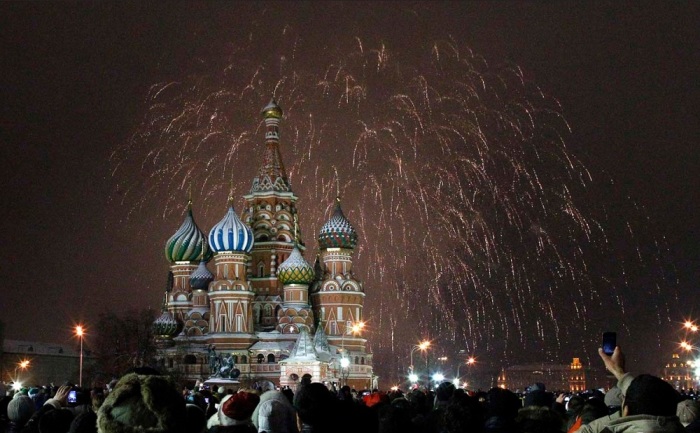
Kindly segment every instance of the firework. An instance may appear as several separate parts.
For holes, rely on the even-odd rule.
[[[556,100],[528,81],[516,65],[491,67],[484,59],[451,41],[438,41],[404,58],[383,43],[371,44],[357,37],[314,53],[287,27],[279,35],[250,38],[207,62],[207,72],[194,72],[154,85],[146,97],[144,121],[127,143],[115,150],[112,159],[120,203],[129,209],[130,224],[165,226],[164,233],[179,225],[187,188],[192,188],[199,225],[206,229],[221,215],[231,184],[236,197],[246,194],[261,160],[263,140],[259,110],[273,95],[286,112],[281,128],[281,150],[298,202],[302,230],[311,257],[316,246],[315,236],[328,217],[339,184],[344,210],[361,235],[354,266],[368,296],[365,309],[372,348],[389,375],[406,368],[411,347],[426,335],[446,352],[464,350],[494,364],[531,360],[560,360],[594,353],[600,329],[628,330],[625,312],[630,307],[659,323],[668,319],[667,311],[639,298],[624,298],[631,276],[648,263],[647,253],[619,258],[618,243],[633,239],[633,230],[610,237],[604,209],[591,190],[593,175],[565,145],[571,131]],[[658,283],[643,293],[656,295],[667,290]]]

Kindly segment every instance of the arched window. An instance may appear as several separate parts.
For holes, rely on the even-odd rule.
[[[172,369],[174,366],[174,361],[171,357],[168,361],[169,367],[170,368]]]
[[[232,358],[233,363],[236,364],[238,363],[238,355],[233,355]]]
[[[269,354],[267,357],[267,362],[270,363],[274,363],[275,361],[275,355],[273,354]]]
[[[365,359],[363,356],[360,361],[361,361],[361,365],[364,365],[365,363]]]
[[[265,358],[263,354],[259,354],[257,357],[257,363],[259,363],[259,364],[264,362],[264,358]]]
[[[357,355],[355,358],[355,362],[354,362],[356,365],[359,364],[359,358]]]
[[[247,364],[248,360],[247,361],[247,356],[243,355],[241,357],[241,363],[243,364]]]
[[[264,275],[264,263],[261,261],[258,265],[258,277],[262,278]]]
[[[197,363],[197,360],[195,355],[189,354],[187,355],[185,355],[183,359],[183,363],[187,365],[192,365]]]

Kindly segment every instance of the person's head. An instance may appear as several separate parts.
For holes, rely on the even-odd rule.
[[[68,433],[97,433],[97,417],[95,413],[91,411],[87,411],[75,417],[72,422],[68,431]]]
[[[463,393],[454,393],[445,409],[444,416],[444,431],[448,433],[453,433],[479,431],[483,424],[483,420],[481,407],[477,400]]]
[[[577,395],[573,395],[569,400],[566,407],[569,414],[574,417],[578,416],[583,408],[586,400],[583,396]]]
[[[627,390],[625,394],[622,406],[624,416],[637,415],[668,416],[672,416],[676,415],[677,405],[680,399],[678,392],[668,383],[657,377],[647,374],[643,374],[634,378]]]
[[[33,401],[29,396],[17,395],[8,404],[7,409],[8,419],[16,425],[20,426],[24,426],[34,413],[35,411],[35,406]]]
[[[520,409],[516,421],[517,430],[523,433],[559,433],[563,430],[564,426],[563,420],[559,414],[548,407],[536,406],[529,406]]]
[[[335,401],[333,396],[327,388],[321,383],[315,382],[302,387],[298,390],[294,400],[294,405],[302,422],[308,425],[313,426],[325,425],[331,419]]]
[[[98,432],[103,433],[127,433],[147,430],[152,433],[166,432],[170,433],[183,432],[186,426],[185,407],[185,402],[177,387],[172,380],[164,376],[146,375],[131,373],[122,377],[116,385],[114,389],[107,397],[98,412]]]
[[[435,397],[437,402],[442,402],[446,403],[452,396],[455,390],[455,386],[450,382],[442,382],[436,389]]]
[[[72,413],[69,409],[62,408],[60,409],[52,410],[46,413],[39,419],[38,427],[39,433],[64,433],[69,430],[74,419],[73,411]]]
[[[597,397],[593,397],[586,400],[580,412],[580,416],[583,424],[588,424],[596,419],[600,418],[604,416],[608,415],[608,408],[604,401]]]
[[[694,400],[687,399],[678,403],[676,415],[678,416],[681,423],[686,426],[696,420],[700,414],[700,403]]]
[[[497,417],[504,420],[508,420],[512,421],[516,418],[518,411],[522,406],[520,399],[512,391],[496,387],[488,392],[486,396],[486,406],[487,412],[486,416],[489,418],[493,417]]]
[[[251,421],[251,417],[261,398],[256,393],[243,391],[239,391],[229,397],[225,397],[222,401],[219,408],[219,418],[221,426],[230,426],[248,423]]]

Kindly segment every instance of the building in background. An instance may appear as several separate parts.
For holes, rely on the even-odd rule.
[[[674,353],[669,361],[665,365],[662,372],[662,379],[673,385],[676,389],[681,390],[695,389],[697,386],[697,382],[695,376],[695,366],[693,361],[683,361],[679,355]]]
[[[5,339],[3,343],[3,350],[0,365],[0,378],[3,383],[19,383],[30,386],[51,384],[60,385],[67,382],[78,383],[80,353],[76,348],[67,344],[60,344],[11,340]],[[92,363],[90,357],[86,355],[86,361]]]
[[[537,382],[545,384],[548,390],[555,391],[561,391],[578,392],[586,390],[588,385],[587,379],[590,375],[590,370],[582,365],[579,358],[574,358],[570,364],[538,364],[516,365],[502,369],[497,379],[497,386],[515,391],[523,391]]]
[[[304,257],[306,247],[299,231],[296,201],[281,158],[279,125],[282,118],[282,109],[273,101],[262,110],[266,128],[262,163],[239,216],[234,209],[234,199],[230,195],[225,216],[206,234],[195,224],[191,200],[188,204],[185,220],[177,231],[166,243],[165,254],[170,264],[169,284],[164,296],[163,311],[153,327],[159,349],[158,361],[162,367],[179,373],[189,380],[236,380],[242,383],[270,381],[278,385],[295,386],[303,375],[310,373],[312,380],[350,386],[359,389],[377,386],[372,367],[372,356],[362,335],[365,290],[353,272],[353,255],[357,242],[356,231],[344,215],[337,197],[333,214],[318,234],[318,254],[312,267]]]

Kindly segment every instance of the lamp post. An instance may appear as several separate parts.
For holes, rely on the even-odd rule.
[[[424,340],[418,344],[413,346],[411,351],[410,354],[410,375],[414,375],[414,370],[413,355],[416,350],[420,350],[424,352],[426,352],[430,346],[430,341],[426,340]],[[426,359],[426,371],[427,369],[427,357]]]
[[[343,385],[347,385],[347,378],[349,375],[349,370],[350,360],[345,349],[344,344],[345,337],[349,330],[355,337],[365,328],[365,324],[362,320],[357,322],[352,322],[349,329],[346,323],[341,339],[341,350],[342,355],[340,360],[341,370],[341,374],[343,381]]]
[[[79,325],[75,327],[75,332],[78,337],[79,337],[80,341],[80,350],[79,373],[79,387],[83,388],[82,387],[82,381],[83,359],[83,341],[84,331],[83,326]]]
[[[468,365],[466,366],[470,367],[475,364],[476,360],[473,356],[472,356],[467,359],[465,363],[461,363],[458,365],[456,379],[454,380],[459,380],[461,379],[460,370],[463,365]]]
[[[18,370],[25,370],[29,367],[30,363],[30,361],[25,359],[17,363],[17,365],[14,370],[14,380],[15,382],[19,382]]]

